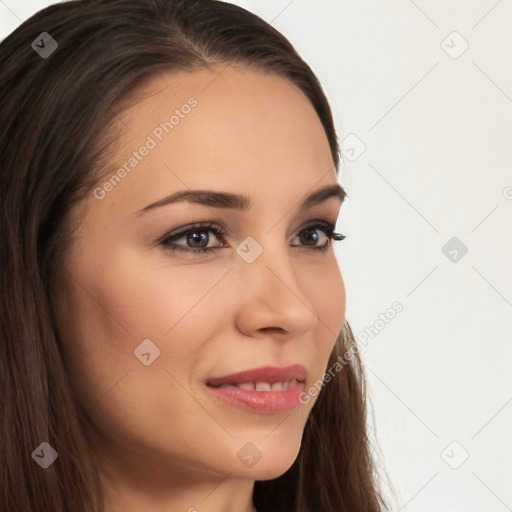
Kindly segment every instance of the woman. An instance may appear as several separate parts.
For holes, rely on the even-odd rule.
[[[337,181],[339,154],[330,108],[315,76],[282,35],[259,18],[238,7],[210,0],[85,0],[59,3],[34,15],[1,43],[0,109],[3,125],[1,136],[2,337],[1,380],[2,453],[0,510],[16,511],[258,511],[383,511],[366,430],[364,380],[353,334],[345,320],[345,288],[330,241],[344,238],[333,230],[345,192]]]

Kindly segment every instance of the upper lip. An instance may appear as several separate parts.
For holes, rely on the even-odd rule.
[[[248,370],[218,378],[212,378],[208,379],[207,384],[216,387],[225,384],[230,384],[234,385],[243,383],[260,382],[266,382],[272,384],[278,382],[283,382],[295,379],[299,381],[304,381],[307,376],[307,370],[301,365],[297,364],[282,368],[271,366],[267,366]]]

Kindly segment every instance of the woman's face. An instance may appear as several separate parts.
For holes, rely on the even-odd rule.
[[[332,246],[318,251],[328,240],[322,226],[303,230],[322,221],[336,224],[341,199],[333,195],[303,204],[308,196],[337,182],[327,138],[313,107],[297,89],[284,79],[230,66],[219,75],[206,71],[163,75],[139,88],[136,102],[121,115],[122,134],[111,169],[87,198],[59,289],[57,307],[58,330],[75,394],[90,416],[98,436],[93,450],[109,460],[118,475],[125,472],[138,483],[157,487],[160,475],[186,480],[203,476],[263,480],[277,477],[290,467],[299,451],[304,426],[316,398],[302,406],[297,399],[298,391],[252,391],[236,391],[247,404],[229,402],[230,388],[215,389],[208,385],[213,379],[263,367],[304,366],[305,382],[287,384],[305,390],[322,377],[345,315],[345,289]],[[203,197],[147,207],[174,194],[194,190],[247,196],[245,208]],[[202,227],[160,243],[193,223],[209,222],[224,235]],[[294,368],[290,374],[245,376],[255,381],[292,380]],[[254,393],[265,393],[265,399],[253,401]],[[207,247],[209,252],[192,252]]]

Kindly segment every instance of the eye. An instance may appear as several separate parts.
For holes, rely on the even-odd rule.
[[[177,233],[166,235],[160,243],[169,250],[197,254],[205,254],[211,252],[216,248],[228,247],[224,242],[214,247],[208,246],[211,240],[209,233],[213,233],[215,238],[223,237],[226,233],[218,226],[210,222],[201,222],[196,224],[188,226]]]
[[[174,233],[167,234],[159,243],[168,250],[175,251],[197,255],[202,255],[213,252],[214,250],[229,247],[224,240],[226,232],[216,224],[207,221],[187,226]],[[297,232],[296,231],[294,240],[298,239],[299,243],[293,243],[290,245],[308,248],[314,250],[321,250],[325,251],[331,244],[332,240],[342,240],[346,237],[338,233],[334,233],[334,224],[323,220],[317,220]],[[209,233],[213,233],[214,239],[223,238],[219,245],[210,246],[212,236]]]
[[[346,236],[334,232],[335,227],[332,223],[322,220],[318,220],[302,229],[295,234],[295,239],[299,239],[299,244],[314,250],[326,250],[331,244],[333,240],[343,240]]]

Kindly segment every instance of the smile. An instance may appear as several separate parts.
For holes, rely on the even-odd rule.
[[[208,389],[213,393],[215,397],[234,406],[260,414],[278,414],[292,410],[300,405],[298,398],[304,387],[307,373],[304,367],[300,365],[295,365],[284,368],[273,367],[269,366],[245,371],[223,377],[208,379],[207,384]]]

